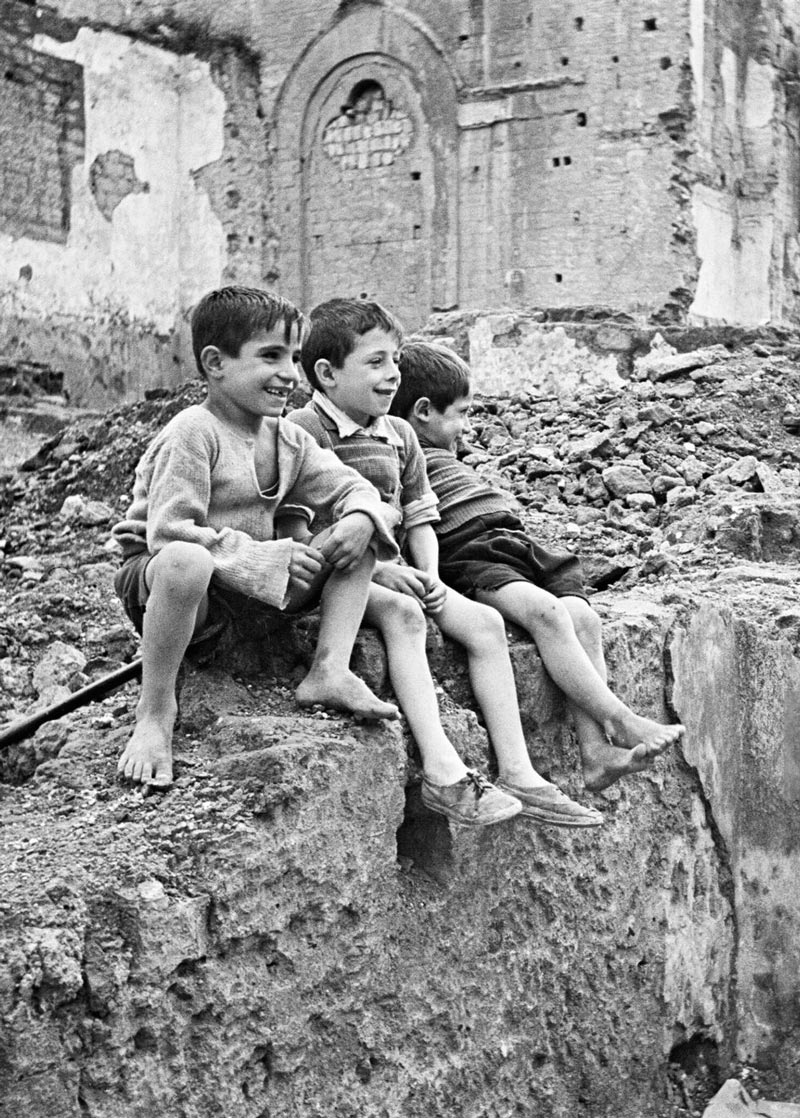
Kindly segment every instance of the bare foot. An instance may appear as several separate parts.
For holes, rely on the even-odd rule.
[[[625,707],[619,716],[607,721],[604,728],[613,745],[624,750],[633,750],[640,745],[647,747],[649,755],[656,755],[676,743],[683,735],[686,729],[680,724],[662,724],[650,719],[637,715]]]
[[[135,730],[118,762],[117,770],[120,775],[134,782],[157,788],[168,788],[173,782],[171,731],[166,731],[160,723],[143,719],[137,723]]]
[[[348,670],[343,672],[329,673],[313,668],[296,689],[295,696],[300,707],[309,707],[317,704],[347,712],[365,720],[394,719],[400,715],[396,705],[381,701],[360,678]]]
[[[581,748],[584,781],[587,791],[598,792],[604,790],[620,778],[640,772],[651,767],[653,761],[660,753],[643,744],[639,744],[631,749],[622,749],[609,743],[592,742],[591,747],[584,743]]]

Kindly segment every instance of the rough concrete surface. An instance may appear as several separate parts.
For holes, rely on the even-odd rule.
[[[526,393],[475,401],[472,461],[514,495],[531,530],[580,548],[604,627],[611,684],[634,708],[687,724],[686,742],[645,772],[592,797],[584,791],[563,707],[531,644],[512,632],[511,646],[530,751],[542,771],[605,814],[601,829],[573,833],[517,820],[479,832],[450,827],[420,805],[418,761],[401,725],[355,726],[338,714],[297,712],[291,692],[314,639],[314,623],[240,631],[207,666],[190,666],[182,687],[175,787],[150,797],[114,782],[115,761],[131,726],[135,685],[45,727],[5,753],[0,943],[0,1112],[6,1118],[145,1118],[395,1116],[689,1118],[733,1072],[785,1102],[798,1097],[798,752],[800,614],[797,607],[798,471],[795,342],[766,354],[747,349],[662,382],[645,379],[555,402]],[[109,589],[116,559],[106,546],[109,525],[126,504],[134,462],[153,430],[200,391],[192,387],[67,427],[19,472],[4,474],[0,641],[4,718],[22,714],[55,687],[72,690],[134,656],[137,645]],[[447,726],[466,758],[490,769],[491,754],[470,697],[463,658],[431,630],[429,650]],[[374,687],[385,688],[385,660],[376,636],[365,632],[353,663]],[[647,492],[617,494],[602,481],[613,466],[638,470]]]

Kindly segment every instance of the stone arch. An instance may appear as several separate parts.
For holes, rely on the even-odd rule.
[[[456,81],[440,51],[419,27],[384,9],[369,7],[350,14],[324,33],[301,57],[280,92],[275,111],[275,211],[280,289],[306,307],[336,293],[380,298],[412,329],[421,325],[434,307],[453,306],[457,301],[458,250]]]

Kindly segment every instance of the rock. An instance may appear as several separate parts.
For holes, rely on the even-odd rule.
[[[649,480],[641,470],[635,467],[626,465],[612,465],[603,470],[602,479],[607,489],[616,497],[621,497],[629,494],[651,492],[651,484]]]
[[[703,1113],[703,1118],[800,1118],[800,1104],[773,1102],[752,1098],[737,1079],[728,1079],[714,1096]]]
[[[731,353],[723,346],[718,345],[683,353],[674,353],[670,355],[649,355],[636,361],[637,373],[646,375],[650,380],[659,381],[674,377],[708,365],[727,360]]]
[[[724,471],[725,476],[736,484],[741,484],[752,479],[756,475],[758,467],[758,460],[752,455],[748,455],[739,458],[731,467]]]

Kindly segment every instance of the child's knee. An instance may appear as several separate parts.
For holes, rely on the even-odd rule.
[[[570,600],[569,613],[577,635],[582,642],[597,644],[601,643],[602,622],[595,610],[584,599],[576,599]]]
[[[200,545],[182,541],[173,541],[165,546],[157,555],[150,565],[153,569],[153,579],[158,581],[160,585],[169,588],[170,593],[191,598],[200,596],[207,590],[214,568],[213,559],[207,550]]]
[[[507,645],[505,622],[500,613],[492,607],[478,603],[472,603],[474,607],[474,615],[470,617],[471,624],[470,629],[471,643],[494,647]]]
[[[387,628],[415,636],[426,633],[426,621],[424,612],[421,605],[416,598],[406,594],[397,593],[393,598],[386,617]]]

